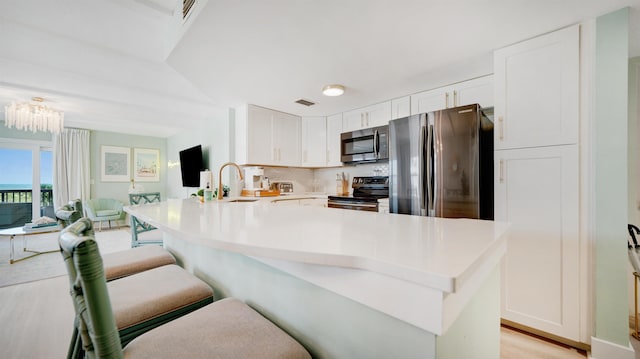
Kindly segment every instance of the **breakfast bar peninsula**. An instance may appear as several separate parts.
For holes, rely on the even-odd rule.
[[[507,224],[491,221],[434,218],[304,206],[279,206],[268,200],[249,202],[228,200],[202,203],[193,198],[126,207],[125,212],[157,227],[163,232],[164,244],[185,268],[214,287],[216,299],[231,296],[241,299],[300,341],[315,358],[499,358],[500,314],[500,261],[506,250]]]

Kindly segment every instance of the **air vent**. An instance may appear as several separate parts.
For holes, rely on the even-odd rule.
[[[183,0],[183,19],[185,19],[189,13],[194,4],[196,0]]]
[[[297,103],[306,106],[310,106],[315,105],[315,103],[308,100],[302,99],[298,99],[300,100],[294,101]]]

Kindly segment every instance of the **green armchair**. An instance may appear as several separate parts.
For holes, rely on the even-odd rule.
[[[68,204],[64,205],[56,210],[56,217],[61,227],[64,228],[72,224],[79,219],[83,217],[83,210],[82,203],[80,199],[76,199],[69,202]]]
[[[115,199],[103,198],[98,199],[92,199],[88,200],[83,203],[87,216],[92,222],[100,222],[99,230],[102,230],[102,221],[108,221],[110,229],[111,227],[111,221],[114,220],[119,225],[118,221],[124,218],[123,203]]]

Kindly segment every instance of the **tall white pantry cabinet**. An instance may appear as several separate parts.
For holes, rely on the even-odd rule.
[[[580,242],[579,223],[580,197],[579,166],[580,26],[576,25],[494,51],[495,106],[494,110],[495,182],[495,219],[512,223],[503,265],[501,316],[507,321],[579,343],[582,326],[586,325],[580,317],[581,298],[587,295],[586,289],[580,287]]]

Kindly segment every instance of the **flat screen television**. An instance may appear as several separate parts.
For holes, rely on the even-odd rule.
[[[201,144],[181,151],[179,153],[182,181],[183,187],[200,187],[200,172],[204,170],[202,150]]]

